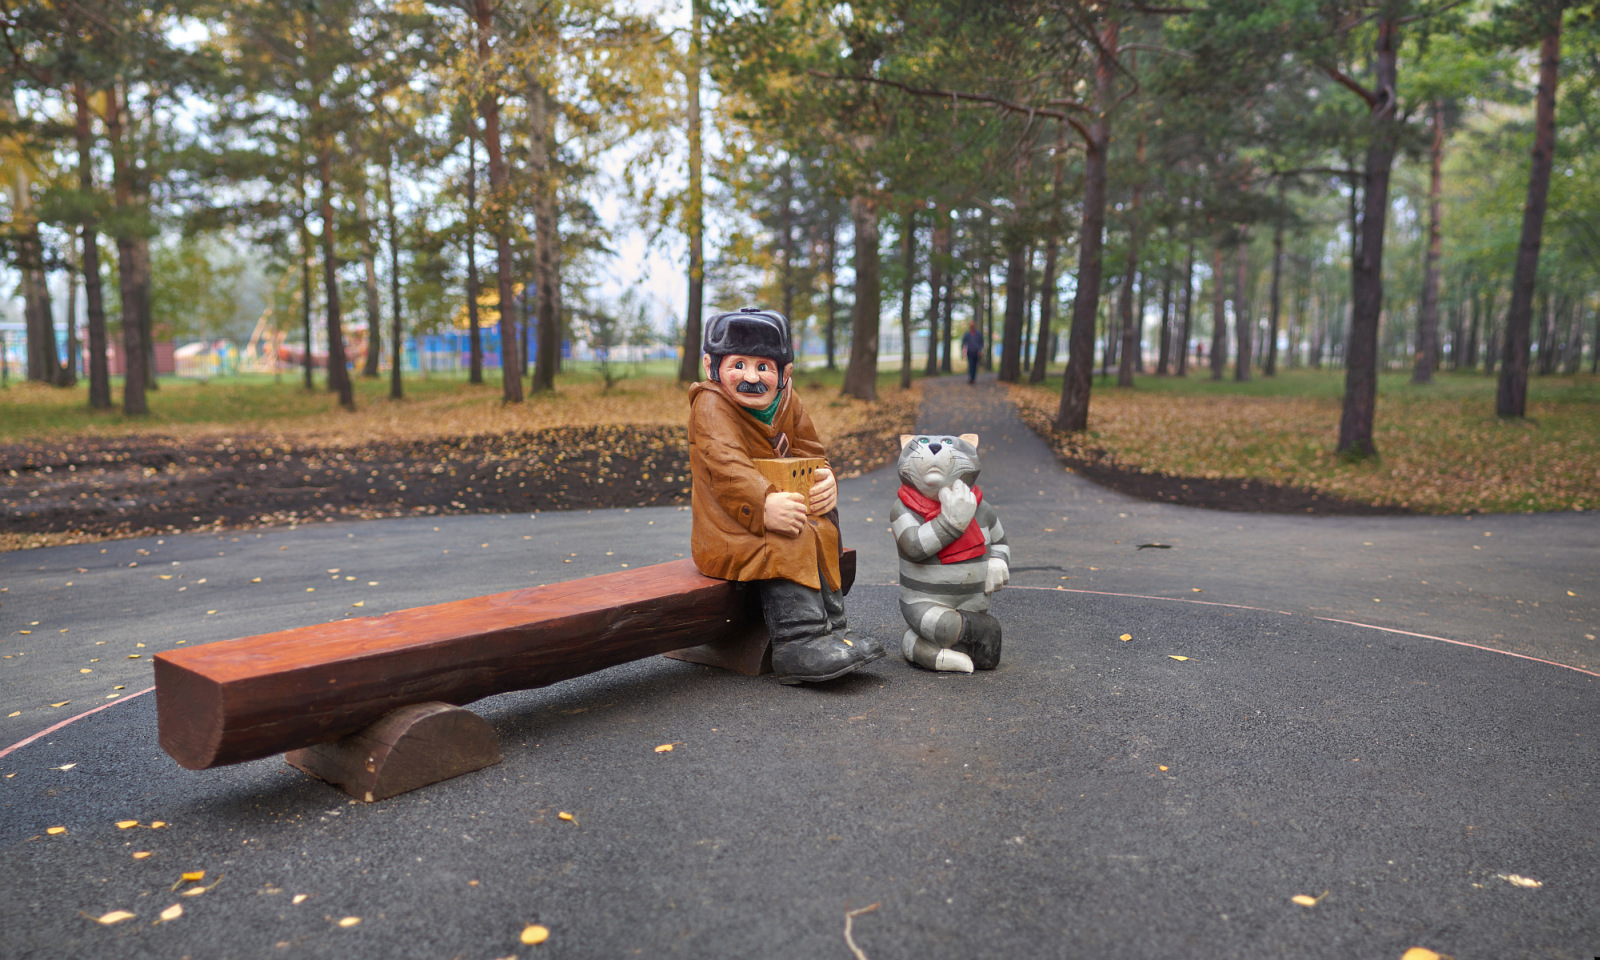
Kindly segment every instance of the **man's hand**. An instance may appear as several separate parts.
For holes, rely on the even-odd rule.
[[[964,481],[955,480],[947,487],[938,491],[942,515],[959,529],[964,530],[974,518],[977,505],[976,498],[971,489]]]
[[[810,494],[810,513],[814,515],[826,515],[837,506],[837,480],[828,468],[818,468],[815,472]]]
[[[993,594],[1009,582],[1009,568],[1006,561],[997,557],[991,557],[987,562],[986,578],[984,589],[985,594]]]
[[[774,492],[767,495],[764,506],[764,523],[766,530],[791,537],[797,537],[804,530],[807,514],[805,499],[798,493]]]

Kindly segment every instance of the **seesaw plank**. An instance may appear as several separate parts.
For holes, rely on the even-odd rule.
[[[652,655],[745,637],[761,619],[755,591],[741,584],[704,577],[689,559],[561,583],[168,651],[154,657],[160,745],[185,768],[202,769],[250,760],[343,738],[403,706],[429,701],[461,705],[498,693],[540,687]],[[854,551],[846,551],[841,567],[847,586],[854,576]]]

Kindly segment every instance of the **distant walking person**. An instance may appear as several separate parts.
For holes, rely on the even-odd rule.
[[[976,374],[984,349],[984,339],[975,319],[969,323],[969,328],[962,338],[962,350],[969,366],[968,375],[969,384],[975,383]]]

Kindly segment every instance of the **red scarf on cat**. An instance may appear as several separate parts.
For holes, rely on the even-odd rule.
[[[984,554],[988,548],[975,516],[961,536],[950,544],[939,551],[938,556],[942,565],[976,558]],[[910,485],[902,484],[898,491],[899,500],[926,522],[936,517],[942,512],[942,504],[937,500],[925,496]],[[979,488],[973,485],[972,490],[979,505],[984,497]]]

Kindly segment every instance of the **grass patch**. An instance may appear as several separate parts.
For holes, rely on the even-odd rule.
[[[1079,438],[1049,433],[1058,450],[1079,457],[1107,456],[1121,467],[1175,476],[1253,479],[1369,503],[1432,513],[1600,510],[1600,378],[1590,375],[1532,379],[1526,421],[1505,421],[1494,415],[1495,381],[1480,374],[1442,374],[1432,386],[1411,385],[1408,373],[1381,374],[1374,437],[1380,459],[1352,464],[1334,455],[1343,390],[1344,372],[1297,370],[1244,383],[1210,381],[1204,374],[1182,378],[1137,377],[1134,390],[1118,389],[1109,378],[1096,378],[1088,432]],[[1011,395],[1031,425],[1047,429],[1059,403],[1060,379],[1052,378],[1039,385],[1014,385]]]
[[[196,439],[217,436],[252,435],[334,444],[371,440],[474,436],[563,427],[627,424],[681,426],[687,423],[687,388],[676,381],[672,363],[661,361],[628,367],[629,375],[607,390],[593,364],[567,364],[553,393],[529,395],[523,404],[503,404],[498,370],[486,370],[484,384],[469,384],[465,372],[408,376],[402,401],[388,399],[388,379],[355,378],[356,411],[343,411],[318,374],[316,390],[305,390],[298,375],[249,375],[204,381],[161,378],[159,390],[147,393],[150,415],[130,418],[117,411],[90,411],[86,383],[65,390],[22,381],[0,392],[0,442],[151,435]],[[886,420],[903,421],[906,408],[915,416],[915,402],[898,390],[896,373],[879,374],[879,399],[875,404],[838,396],[844,371],[803,371],[795,376],[807,409],[825,441],[870,430]],[[113,382],[113,397],[120,403],[121,379]]]

